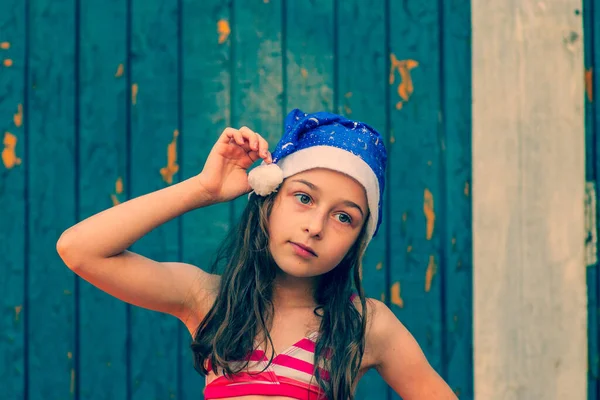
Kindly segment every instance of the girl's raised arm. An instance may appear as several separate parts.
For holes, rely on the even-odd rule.
[[[237,129],[228,128],[223,133],[208,156],[203,171],[198,175],[171,186],[130,200],[94,215],[69,228],[62,234],[57,243],[57,251],[67,266],[78,275],[103,291],[130,304],[174,315],[187,323],[189,330],[194,328],[212,304],[212,294],[218,286],[219,277],[208,273],[195,266],[178,262],[158,262],[126,250],[133,244],[153,229],[191,210],[230,200],[250,191],[246,170],[259,158],[269,161],[270,157],[265,140],[247,128]],[[192,310],[195,314],[193,320],[187,320]]]
[[[57,251],[67,266],[75,273],[95,286],[113,296],[133,305],[171,314],[183,318],[185,311],[200,306],[199,304],[186,304],[195,297],[190,295],[191,285],[210,286],[214,284],[215,278],[196,267],[188,264],[171,262],[157,262],[126,250],[134,243],[150,231],[176,217],[194,209],[212,204],[211,198],[203,188],[199,177],[194,177],[180,183],[133,199],[101,212],[82,221],[64,232],[57,243]]]

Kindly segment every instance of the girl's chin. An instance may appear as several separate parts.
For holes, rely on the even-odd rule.
[[[285,278],[291,278],[306,279],[313,278],[319,275],[315,273],[304,265],[300,265],[292,266],[283,264],[283,268],[280,264],[277,264],[278,268],[279,275]]]

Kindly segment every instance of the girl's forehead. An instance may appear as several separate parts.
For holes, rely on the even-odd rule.
[[[363,187],[359,182],[352,177],[344,173],[330,169],[326,168],[314,168],[309,170],[303,171],[289,177],[286,179],[291,181],[306,180],[312,179],[317,186],[319,182],[343,183],[347,183],[354,184],[360,187]]]
[[[304,171],[288,177],[285,181],[289,184],[302,185],[321,192],[344,197],[352,198],[353,202],[360,199],[366,205],[366,193],[364,187],[356,180],[352,177],[343,173],[334,170],[323,168],[316,168],[310,170]]]

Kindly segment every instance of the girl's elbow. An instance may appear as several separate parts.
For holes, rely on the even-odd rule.
[[[74,271],[80,268],[81,263],[78,259],[73,242],[72,237],[68,230],[60,236],[56,244],[56,250],[59,256],[68,268]]]

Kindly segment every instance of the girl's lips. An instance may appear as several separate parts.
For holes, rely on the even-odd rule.
[[[310,247],[299,244],[294,242],[290,242],[292,245],[296,253],[297,254],[303,257],[308,258],[313,257],[317,257],[316,253]]]

